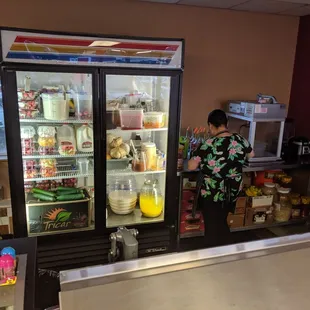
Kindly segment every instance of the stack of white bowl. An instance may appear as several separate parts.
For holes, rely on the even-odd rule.
[[[137,193],[132,191],[124,190],[117,190],[109,193],[109,203],[111,208],[114,213],[122,215],[128,214],[132,212],[135,209],[137,201]]]

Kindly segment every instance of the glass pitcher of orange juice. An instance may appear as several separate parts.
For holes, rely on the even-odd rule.
[[[160,216],[163,210],[164,204],[164,199],[161,193],[159,186],[158,180],[146,180],[143,185],[140,192],[140,209],[144,217],[154,218]]]

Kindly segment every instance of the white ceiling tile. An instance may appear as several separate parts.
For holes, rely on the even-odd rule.
[[[179,2],[179,0],[141,0],[139,1],[150,2],[164,3],[173,4],[177,4],[175,3]]]
[[[293,9],[286,11],[284,11],[278,14],[284,15],[299,16],[301,16],[310,15],[310,6],[308,5],[305,6]]]
[[[273,0],[251,0],[247,2],[236,6],[232,8],[235,10],[250,11],[254,12],[275,13],[286,11],[303,6],[303,4],[285,2]]]
[[[189,5],[206,7],[223,8],[230,8],[239,4],[241,4],[245,2],[245,0],[180,0],[177,4]]]

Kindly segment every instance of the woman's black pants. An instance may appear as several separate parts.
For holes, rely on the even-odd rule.
[[[204,239],[205,247],[212,247],[225,245],[231,243],[230,238],[231,240],[231,235],[230,230],[227,223],[228,209],[227,207],[223,207],[223,204],[210,201],[206,199],[200,199],[200,209],[202,213],[204,218],[205,232]]]

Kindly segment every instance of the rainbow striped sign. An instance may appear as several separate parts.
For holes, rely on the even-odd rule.
[[[29,63],[62,64],[77,65],[100,66],[142,67],[156,67],[181,68],[182,60],[182,41],[157,41],[102,38],[56,35],[37,33],[22,32],[7,30],[1,30],[1,36],[3,61]]]

